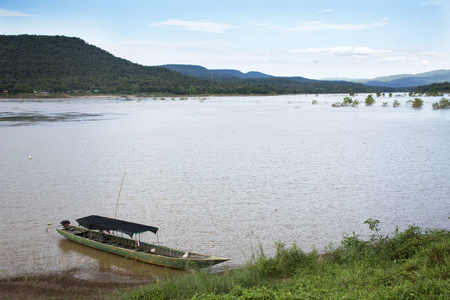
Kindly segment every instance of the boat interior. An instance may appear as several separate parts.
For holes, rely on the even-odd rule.
[[[168,257],[179,258],[194,258],[198,259],[207,257],[208,256],[186,252],[178,251],[162,246],[155,245],[142,242],[141,241],[139,247],[135,240],[101,232],[96,231],[79,229],[74,227],[69,228],[63,229],[77,236],[85,238],[94,241],[120,248],[146,253]]]

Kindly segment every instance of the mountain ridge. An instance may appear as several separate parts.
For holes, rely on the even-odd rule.
[[[370,79],[362,79],[340,78],[343,80],[350,82],[360,83],[365,84],[371,86],[383,86],[395,88],[410,87],[414,87],[432,84],[437,83],[450,82],[450,70],[444,69],[435,70],[421,73],[413,74],[400,74],[384,76],[377,77]],[[328,79],[322,79],[325,80],[339,80],[339,78],[330,78]]]
[[[402,88],[411,88],[419,86],[428,85],[434,83],[441,83],[446,81],[450,81],[450,70],[441,69],[417,74],[398,74],[373,78],[374,79],[361,79],[339,78],[331,78],[315,80],[299,76],[287,77],[289,76],[275,76],[255,71],[244,73],[238,70],[232,69],[208,69],[202,66],[196,65],[170,64],[166,65],[161,65],[161,66],[180,73],[191,76],[204,79],[214,79],[218,80],[233,79],[251,79],[274,78],[290,80],[301,82],[325,81],[340,82],[349,82],[365,84],[365,85],[377,87]]]
[[[274,76],[255,71],[244,73],[238,70],[232,69],[208,69],[202,66],[198,65],[171,64],[166,64],[164,65],[160,65],[160,67],[164,67],[169,69],[186,75],[193,76],[199,78],[210,79],[215,77],[247,79],[273,78]]]

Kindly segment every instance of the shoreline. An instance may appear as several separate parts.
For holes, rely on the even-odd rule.
[[[60,273],[54,272],[40,275],[36,274],[13,276],[0,278],[0,299],[37,299],[60,298],[66,299],[75,298],[89,298],[119,290],[124,291],[157,281],[157,278],[135,278],[113,274],[109,272],[96,272],[90,269],[85,270],[74,268]]]
[[[70,95],[63,93],[65,94],[29,94],[7,95],[0,95],[0,100],[17,99],[67,99],[74,98],[72,99],[83,98],[198,98],[221,97],[257,97],[285,96],[306,95],[325,95],[329,94],[344,95],[348,95],[351,93],[292,93],[270,94],[188,94],[184,95],[162,94],[84,94]],[[360,93],[354,93],[357,94],[375,94],[362,92]],[[400,93],[408,93],[406,92],[397,92]]]
[[[91,94],[87,95],[80,95],[54,94],[50,95],[36,94],[20,94],[18,95],[0,95],[0,100],[17,99],[51,99],[90,98],[180,98],[217,97],[234,97],[269,96],[292,95],[305,95],[303,94],[277,94],[273,95],[265,94],[247,94],[243,95],[237,94],[230,94],[208,95],[203,94],[187,95],[174,95],[152,94],[147,95],[147,94],[108,94],[95,95]],[[305,94],[308,95],[316,95],[314,94]]]

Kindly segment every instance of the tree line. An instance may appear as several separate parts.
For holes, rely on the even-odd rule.
[[[413,91],[416,93],[422,94],[437,95],[444,93],[450,93],[450,82],[445,82],[441,83],[435,83],[428,85],[423,86],[419,86]]]

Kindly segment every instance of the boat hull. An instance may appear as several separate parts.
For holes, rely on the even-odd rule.
[[[56,229],[59,233],[68,239],[77,243],[110,253],[126,257],[132,259],[151,264],[166,267],[185,270],[186,269],[195,269],[204,268],[227,261],[229,259],[212,256],[203,255],[194,253],[189,255],[195,257],[171,257],[138,251],[131,249],[126,249],[124,248],[102,243],[85,237],[79,236],[70,231],[62,229]],[[183,251],[178,250],[165,247],[154,246],[179,253],[183,253]],[[77,232],[88,232],[83,228],[74,226]]]

